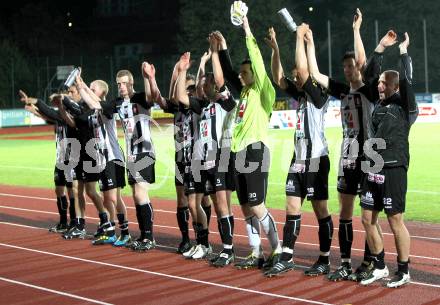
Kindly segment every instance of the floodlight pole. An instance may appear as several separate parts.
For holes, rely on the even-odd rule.
[[[428,64],[428,60],[427,43],[426,24],[426,19],[423,19],[423,30],[424,48],[424,59],[425,77],[425,92],[428,93],[429,93],[429,83]]]
[[[327,25],[328,43],[328,61],[329,77],[332,77],[332,59],[331,42],[331,25],[330,20],[327,21]]]

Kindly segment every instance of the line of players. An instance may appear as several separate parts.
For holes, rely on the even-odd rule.
[[[375,211],[382,209],[371,203],[372,191],[366,180],[379,183],[383,175],[370,173],[367,178],[361,168],[361,161],[373,159],[363,150],[365,142],[372,137],[372,114],[385,89],[380,92],[381,59],[384,50],[397,42],[396,34],[390,30],[382,39],[367,64],[360,33],[362,14],[358,9],[353,22],[354,52],[348,52],[343,59],[344,74],[349,85],[338,82],[320,73],[317,65],[312,30],[305,24],[299,25],[296,35],[295,65],[291,79],[284,75],[274,29],[270,28],[266,42],[272,49],[271,67],[273,82],[298,101],[295,149],[286,183],[286,217],[281,246],[274,220],[265,207],[269,161],[265,135],[274,100],[274,88],[266,73],[261,55],[246,18],[243,25],[250,59],[242,62],[239,74],[233,71],[226,41],[219,31],[209,34],[209,50],[201,57],[197,78],[187,73],[191,65],[190,53],[184,53],[176,64],[172,74],[168,98],[163,97],[156,83],[154,65],[144,62],[142,68],[145,92],[137,93],[133,91],[133,76],[128,70],[121,70],[116,75],[119,97],[112,101],[104,100],[109,88],[105,82],[97,80],[87,86],[79,75],[67,95],[55,95],[50,98],[57,110],[21,92],[21,98],[27,109],[56,124],[57,146],[57,165],[55,169],[55,182],[60,221],[51,231],[62,232],[64,238],[84,238],[85,191],[99,212],[100,223],[92,244],[111,244],[143,251],[156,247],[153,232],[153,210],[148,194],[148,186],[155,181],[155,153],[150,130],[150,108],[156,103],[167,112],[174,114],[177,209],[177,221],[183,237],[177,251],[190,260],[209,257],[212,266],[223,267],[235,261],[233,245],[234,219],[231,207],[231,193],[236,190],[245,219],[251,252],[245,259],[235,264],[238,269],[264,268],[264,275],[270,277],[292,270],[294,247],[301,227],[301,207],[305,198],[311,201],[319,226],[318,230],[320,254],[316,262],[304,272],[307,276],[327,275],[333,281],[351,279],[366,285],[389,275],[384,263],[384,250],[374,242],[374,236],[382,236]],[[328,192],[329,154],[324,132],[324,115],[328,106],[328,95],[340,98],[343,135],[338,186],[340,207],[339,238],[341,266],[331,273],[329,257],[334,225],[327,208]],[[351,248],[353,240],[352,216],[355,198],[362,192],[363,223],[367,232],[363,262],[354,273],[351,264]],[[138,240],[132,241],[128,229],[126,208],[119,190],[125,186],[125,168],[128,174],[128,182],[132,188],[140,234]],[[210,204],[205,194],[210,194],[214,203],[223,249],[218,255],[211,255],[212,249],[209,243]],[[387,284],[390,288],[409,282],[408,255],[399,253],[399,274]],[[407,36],[400,46],[404,72],[407,82],[411,84],[411,67],[406,50],[410,40]],[[124,130],[127,156],[125,161],[117,140],[115,114],[119,115]],[[260,228],[266,233],[272,248],[270,256],[265,260],[261,245]],[[388,215],[403,214],[405,207],[404,200],[384,207]],[[71,224],[67,224],[67,199],[64,192],[64,185],[69,191]],[[192,246],[189,235],[190,214],[197,242]],[[205,65],[211,59],[213,72],[205,72]],[[118,238],[114,231],[117,217],[121,233]],[[254,119],[257,124],[242,124],[246,117]],[[242,128],[247,128],[246,138],[238,136]],[[240,96],[238,106],[231,92]],[[97,180],[103,197],[96,192]],[[79,160],[78,166],[72,167],[72,160]]]

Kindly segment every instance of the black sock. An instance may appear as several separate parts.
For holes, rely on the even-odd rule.
[[[398,271],[407,274],[409,273],[409,261],[403,262],[402,262],[398,260],[397,261],[398,267]]]
[[[350,259],[351,257],[351,251],[353,239],[353,229],[352,220],[346,220],[340,219],[339,224],[339,230],[338,234],[339,240],[339,245],[340,249],[341,259]]]
[[[83,218],[76,218],[76,226],[79,230],[83,230],[85,226],[85,219]]]
[[[208,229],[201,229],[199,232],[199,236],[200,244],[206,246],[204,247],[209,247],[209,243],[208,239],[209,231]]]
[[[232,229],[232,225],[230,221],[230,216],[226,216],[218,219],[218,227],[221,238],[224,248],[222,252],[229,253],[227,254],[232,254],[233,234]]]
[[[206,215],[207,219],[208,229],[209,227],[211,215],[211,205],[207,206],[203,206],[202,204],[202,207]]]
[[[203,228],[202,224],[194,222],[192,223],[193,225],[194,232],[195,234],[196,244],[201,244],[200,236],[200,232],[202,229]]]
[[[115,235],[115,223],[113,222],[107,222],[102,225],[103,230],[107,236],[111,236],[110,237]]]
[[[101,226],[107,223],[108,222],[109,222],[107,213],[105,212],[101,212],[103,213],[99,213],[100,224],[99,225]]]
[[[375,255],[376,254],[372,254],[371,256],[373,260],[375,268],[380,269],[384,269],[385,267],[385,265],[384,258],[385,254],[383,249],[379,254]]]
[[[152,241],[153,239],[153,209],[150,202],[146,204],[140,205],[140,212],[141,216],[144,226],[144,230],[145,231],[141,232],[141,237],[143,237],[143,239],[148,239]]]
[[[60,218],[60,223],[63,224],[67,224],[67,214],[68,204],[66,196],[60,196],[62,197],[57,197],[57,206]]]
[[[125,214],[120,213],[122,214],[117,214],[118,222],[119,227],[121,232],[121,235],[124,236],[129,234],[128,226],[128,222],[125,217]]]
[[[179,207],[178,206],[176,215],[179,228],[181,232],[183,242],[184,241],[189,241],[189,223],[188,225],[189,219],[189,211],[188,207]]]
[[[69,204],[69,208],[70,222],[73,223],[74,219],[75,221],[76,215],[75,204],[75,200],[73,197],[69,199],[70,203]]]
[[[373,261],[372,260],[371,256],[372,254],[369,247],[367,240],[365,242],[364,257],[364,261],[369,262]]]
[[[323,252],[329,252],[330,250],[331,243],[333,234],[333,223],[330,215],[327,217],[318,220],[319,224],[319,230],[318,235],[319,233],[320,251]]]
[[[301,221],[301,215],[286,215],[286,221],[283,230],[283,240],[282,247],[292,249],[291,253],[283,251],[281,255],[280,260],[285,261],[289,261],[293,256],[293,250],[295,246],[296,241],[300,231]]]
[[[135,204],[136,211],[136,215],[140,232],[141,233],[140,238],[143,239],[145,238],[145,232],[144,234],[145,228],[145,219],[142,215],[141,210],[142,210],[142,206],[137,204]]]
[[[235,226],[234,217],[235,216],[231,215],[229,217],[230,224],[231,222],[231,226],[232,236],[234,233],[234,228]]]

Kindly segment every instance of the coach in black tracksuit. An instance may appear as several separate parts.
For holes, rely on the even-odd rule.
[[[382,73],[379,79],[378,88],[380,100],[373,111],[371,129],[372,140],[383,142],[372,145],[373,150],[367,155],[367,159],[373,167],[365,171],[365,179],[361,198],[362,218],[370,248],[374,258],[374,267],[360,284],[367,285],[381,278],[388,276],[388,270],[384,263],[383,255],[379,255],[383,250],[383,241],[374,229],[376,224],[379,212],[383,209],[387,215],[388,221],[396,240],[398,270],[395,276],[387,283],[387,287],[397,287],[409,282],[410,278],[408,268],[409,259],[410,239],[409,233],[403,221],[403,214],[405,210],[405,199],[407,188],[407,172],[409,164],[409,144],[408,140],[410,128],[417,116],[418,112],[414,94],[412,90],[412,66],[411,59],[407,53],[407,48],[409,44],[409,37],[405,32],[405,40],[399,44],[400,52],[401,70],[400,77],[397,71],[389,70]],[[383,165],[378,162],[379,156],[383,159]],[[380,170],[372,170],[380,166]],[[375,157],[372,153],[378,154]]]

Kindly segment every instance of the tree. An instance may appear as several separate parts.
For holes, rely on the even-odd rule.
[[[0,74],[0,108],[13,108],[19,106],[16,97],[19,88],[23,88],[28,89],[32,75],[27,61],[23,56],[18,48],[14,44],[7,40],[0,41],[0,70],[4,72]]]

